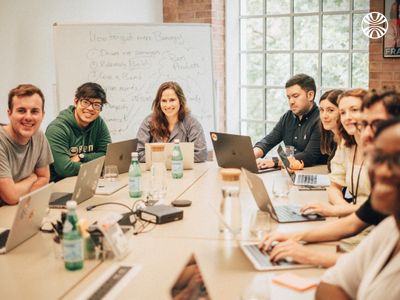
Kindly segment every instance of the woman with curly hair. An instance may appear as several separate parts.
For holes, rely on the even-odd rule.
[[[142,123],[137,133],[138,145],[137,149],[140,162],[145,162],[145,143],[152,143],[156,142],[169,143],[174,141],[174,139],[178,139],[182,142],[194,142],[194,162],[204,162],[207,157],[207,150],[204,132],[200,123],[190,114],[186,99],[182,89],[178,83],[172,81],[161,84],[158,90],[155,98],[152,104],[152,114],[146,117]]]

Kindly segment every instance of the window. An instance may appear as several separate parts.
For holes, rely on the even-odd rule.
[[[237,54],[238,59],[227,59],[228,69],[237,68],[238,97],[227,96],[228,101],[227,110],[228,129],[239,129],[240,133],[252,136],[253,143],[265,136],[273,127],[288,107],[284,86],[288,78],[297,73],[307,73],[315,79],[317,86],[316,100],[326,90],[334,88],[368,87],[368,38],[362,34],[361,20],[369,11],[369,0],[237,0],[236,17],[238,24],[236,28],[238,50],[231,52]],[[227,15],[227,25],[232,28],[227,30],[227,47],[235,47],[235,43],[229,43],[230,35],[234,34],[232,27],[228,22],[232,15]],[[235,121],[230,112],[230,105],[237,106],[237,117]],[[227,13],[236,12],[231,6],[227,6]],[[240,121],[240,124],[231,126],[228,123]],[[231,103],[233,98],[238,103]],[[228,74],[228,88],[230,84]]]

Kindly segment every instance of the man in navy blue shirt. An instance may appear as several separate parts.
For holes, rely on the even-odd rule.
[[[303,161],[305,167],[323,163],[326,163],[326,157],[321,154],[320,147],[320,121],[318,108],[314,101],[316,90],[315,82],[313,78],[305,74],[297,74],[287,81],[285,87],[290,109],[281,117],[279,121],[270,133],[260,141],[255,144],[254,151],[256,158],[262,158],[274,147],[281,142],[294,147],[294,157],[298,160]],[[278,166],[281,163],[274,157],[272,160],[268,159],[259,161],[259,167],[265,168]]]

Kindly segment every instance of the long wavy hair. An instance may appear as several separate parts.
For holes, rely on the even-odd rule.
[[[333,132],[331,130],[327,130],[323,128],[322,121],[320,122],[321,134],[321,138],[320,143],[321,153],[324,154],[329,155],[330,158],[334,153],[336,149],[336,144],[341,141],[335,141],[335,137]],[[332,89],[324,93],[320,98],[319,102],[320,104],[323,100],[327,100],[331,103],[337,107],[338,107],[338,99],[339,95],[343,93],[343,90],[336,89]],[[340,118],[337,119],[337,125],[338,131],[339,133],[341,127],[343,127],[340,121]]]
[[[361,88],[356,88],[354,89],[348,90],[342,93],[338,98],[338,106],[340,102],[344,97],[354,97],[359,98],[362,103],[364,96],[368,95],[367,94],[367,91]],[[357,144],[356,143],[355,138],[347,133],[343,126],[341,126],[340,130],[339,128],[339,133],[341,137],[344,141],[344,143],[346,147],[350,147]]]
[[[170,134],[169,127],[169,123],[166,117],[161,108],[161,100],[162,94],[165,90],[170,89],[174,90],[179,100],[180,107],[178,113],[178,121],[183,121],[186,116],[189,112],[187,105],[187,101],[182,89],[178,83],[172,81],[168,82],[165,82],[161,84],[158,90],[155,98],[152,104],[152,114],[151,127],[150,131],[152,136],[157,137],[164,140],[168,140]]]

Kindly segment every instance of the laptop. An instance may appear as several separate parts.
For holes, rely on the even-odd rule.
[[[50,197],[51,190],[53,183],[51,183],[21,197],[18,206],[11,229],[0,229],[0,254],[6,253],[13,249],[37,233],[40,229],[42,222],[42,220],[46,215]]]
[[[268,212],[274,220],[280,223],[306,222],[309,221],[322,221],[326,218],[317,214],[313,214],[305,215],[301,214],[299,206],[291,205],[284,205],[274,206],[265,187],[264,183],[261,178],[254,174],[242,168],[242,172],[246,180],[254,198],[257,205],[261,211]]]
[[[232,235],[234,239],[250,262],[251,262],[256,270],[263,271],[275,271],[279,270],[292,269],[311,268],[316,266],[300,264],[293,262],[291,258],[287,258],[286,260],[282,260],[277,262],[271,262],[268,254],[260,251],[258,247],[259,242],[239,241],[237,236],[232,229],[230,225],[226,222],[224,218],[217,208],[211,204],[210,204],[217,215],[219,220],[224,226]]]
[[[214,132],[210,132],[210,134],[218,165],[223,168],[245,168],[250,171],[254,173],[263,173],[268,172],[275,171],[280,169],[280,167],[276,168],[272,168],[258,169],[250,137],[248,136],[230,134],[224,133]]]
[[[184,170],[190,170],[194,168],[194,142],[181,142],[179,143],[183,158],[183,166]],[[171,167],[172,151],[175,144],[173,143],[157,143],[165,145],[164,152],[166,164],[166,169],[170,171]],[[146,162],[145,164],[146,170],[150,170],[152,162],[151,157],[151,143],[145,143],[145,154]]]
[[[52,208],[66,208],[66,202],[71,199],[75,200],[78,204],[92,197],[95,193],[97,187],[97,183],[100,176],[105,158],[104,156],[98,158],[83,164],[81,164],[79,172],[76,181],[73,193],[63,193],[57,192],[51,194],[49,206]]]
[[[133,139],[112,143],[108,144],[104,164],[104,166],[111,165],[116,165],[120,174],[128,172],[131,161],[131,153],[137,151],[137,145],[138,139]]]
[[[329,186],[330,184],[330,180],[328,175],[320,174],[297,174],[293,171],[290,168],[290,163],[285,152],[281,146],[281,145],[278,146],[277,153],[281,160],[283,165],[292,181],[294,185],[299,186],[318,187]]]

